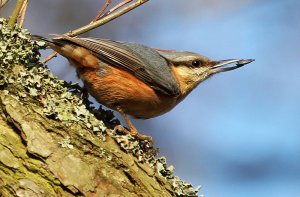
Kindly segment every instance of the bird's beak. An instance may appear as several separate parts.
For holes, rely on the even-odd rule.
[[[236,69],[252,62],[256,60],[253,59],[231,59],[227,60],[215,61],[213,66],[211,67],[211,71],[214,73],[216,73],[228,71]],[[231,64],[236,64],[232,66],[228,66]]]

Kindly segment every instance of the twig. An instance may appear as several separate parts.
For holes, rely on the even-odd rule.
[[[91,23],[92,23],[100,19],[100,18],[104,12],[111,3],[112,0],[106,0],[106,2],[102,8],[101,8],[96,16]]]
[[[135,3],[131,4],[116,12],[112,13],[115,10],[132,1],[133,0],[126,0],[124,1],[113,8],[106,13],[104,17],[101,16],[102,12],[100,15],[102,18],[94,22],[93,21],[89,24],[80,28],[76,29],[65,34],[63,34],[69,36],[74,37],[81,34],[85,33],[91,30],[107,23],[115,19],[137,7],[145,3],[150,0],[137,0]],[[57,54],[58,53],[54,52],[52,53],[41,62],[45,63],[47,62],[57,55]],[[103,8],[104,11],[107,7],[106,4],[111,0],[107,0],[106,3],[101,9],[98,13],[97,15],[97,17]]]
[[[58,53],[54,51],[42,61],[42,64],[45,64],[46,63],[54,57],[56,57]]]
[[[9,19],[8,25],[9,27],[13,27],[16,24],[17,20],[18,17],[23,4],[25,0],[18,0],[14,9]]]
[[[99,19],[99,20],[85,26],[79,28],[75,30],[69,32],[64,35],[71,36],[76,36],[85,33],[89,31],[105,24],[116,18],[121,16],[135,8],[149,1],[150,0],[137,0],[136,2],[131,4],[104,17]]]
[[[127,4],[133,1],[131,0],[124,0],[124,1],[120,3],[114,7],[112,8],[106,13],[102,16],[101,17],[107,16],[108,15],[114,11]]]
[[[19,27],[22,27],[24,22],[27,9],[28,5],[28,0],[25,0],[22,6],[21,11],[20,20]]]
[[[0,8],[4,6],[8,1],[9,0],[0,0]]]

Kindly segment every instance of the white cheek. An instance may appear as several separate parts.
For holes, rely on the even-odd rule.
[[[205,74],[205,70],[207,69],[202,68],[198,68],[195,72],[196,75],[199,76],[201,76],[204,72]]]
[[[184,79],[190,82],[192,81],[195,82],[199,80],[199,79],[203,77],[203,73],[205,73],[206,68],[198,68],[193,70],[187,67],[180,67],[182,68],[178,69],[178,74]]]
[[[198,70],[194,73],[198,76],[200,76],[202,73],[202,71],[200,70]]]

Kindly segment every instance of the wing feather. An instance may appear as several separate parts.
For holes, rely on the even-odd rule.
[[[74,38],[66,36],[60,36],[52,39],[65,40],[69,41],[75,44],[86,48],[93,52],[93,54],[101,60],[109,63],[120,68],[125,69],[132,73],[137,77],[149,85],[153,88],[165,94],[172,95],[179,95],[179,89],[176,81],[172,74],[171,75],[170,69],[165,59],[158,61],[159,63],[163,62],[163,65],[155,65],[150,63],[152,62],[147,61],[147,57],[144,57],[138,54],[133,47],[137,48],[142,47],[146,48],[147,50],[151,50],[142,45],[123,43],[110,40],[103,39],[89,38]],[[152,57],[157,59],[162,57],[152,49],[151,53]],[[165,70],[168,72],[160,72]],[[160,69],[160,71],[156,70]]]

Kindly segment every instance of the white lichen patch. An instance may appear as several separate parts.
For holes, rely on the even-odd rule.
[[[69,92],[63,80],[59,80],[50,73],[48,68],[39,62],[40,55],[38,50],[45,47],[45,42],[37,41],[32,40],[30,34],[27,30],[18,28],[11,29],[6,26],[7,21],[1,17],[0,19],[0,86],[5,87],[11,85],[13,85],[17,87],[14,93],[18,98],[24,101],[30,97],[35,99],[39,104],[43,106],[43,112],[50,118],[62,121],[69,126],[75,123],[81,123],[95,132],[99,132],[104,135],[104,132],[106,128],[102,121],[95,118],[86,108],[81,99]],[[25,88],[26,92],[22,91],[18,91],[18,88]]]
[[[72,137],[68,136],[66,137],[59,142],[58,142],[61,146],[63,148],[73,149],[74,147],[71,143],[71,138]]]

